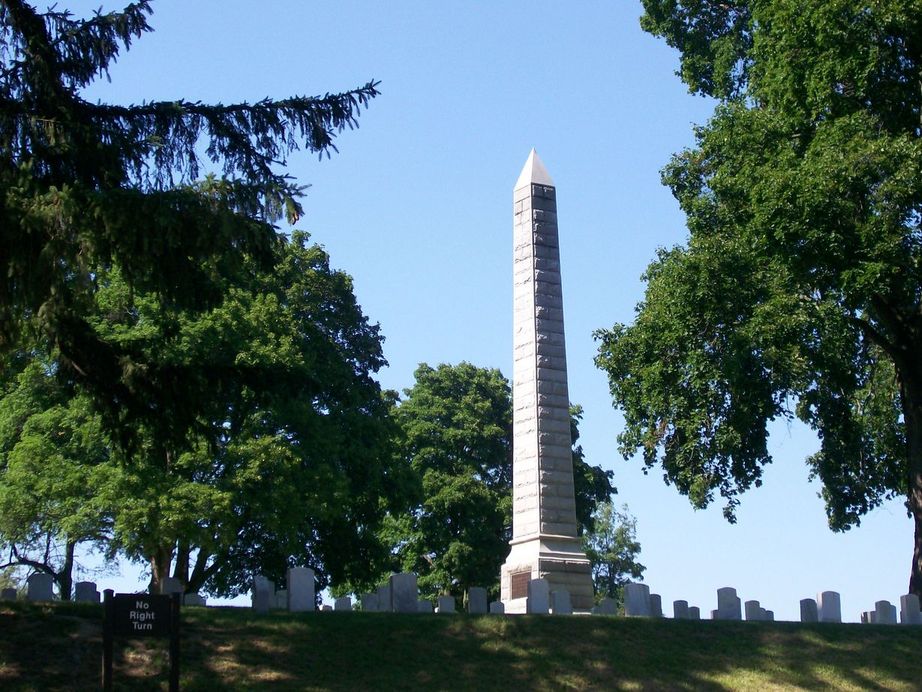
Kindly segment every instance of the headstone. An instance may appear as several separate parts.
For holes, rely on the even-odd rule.
[[[617,600],[607,597],[601,600],[596,606],[593,611],[595,614],[604,615],[617,615]]]
[[[190,593],[183,596],[183,605],[188,606],[195,606],[202,607],[206,606],[206,598],[201,595],[197,593]]]
[[[651,617],[655,617],[659,618],[663,617],[662,604],[662,600],[660,595],[650,593],[650,611]]]
[[[352,601],[350,596],[343,596],[345,597],[336,598],[334,602],[334,610],[339,611],[348,612],[352,610]]]
[[[871,620],[869,611],[862,611],[860,615],[860,622],[863,624],[870,624]]]
[[[876,623],[879,624],[897,624],[897,614],[896,607],[886,600],[882,600],[875,603]]]
[[[276,591],[275,595],[275,599],[273,604],[273,608],[278,609],[284,610],[288,608],[288,589],[281,589]]]
[[[918,596],[914,594],[908,594],[900,597],[900,622],[903,624],[922,624],[922,612],[920,612],[920,601]]]
[[[269,612],[271,605],[271,601],[274,597],[274,593],[272,593],[266,589],[261,588],[254,591],[252,597],[252,606],[255,612],[262,614],[265,614]]]
[[[569,592],[565,589],[558,589],[550,592],[550,613],[557,615],[573,615],[573,610]]]
[[[696,620],[700,620],[700,608],[697,606],[689,606],[689,619]]]
[[[253,608],[259,613],[267,613],[271,607],[275,606],[275,583],[262,575],[255,575],[253,579],[252,594],[251,598]]]
[[[810,598],[800,600],[800,621],[803,623],[813,623],[818,622],[818,607],[816,601]]]
[[[292,567],[287,570],[286,578],[287,586],[287,608],[289,612],[313,612],[316,607],[315,576],[314,570],[304,567]]]
[[[378,612],[392,612],[391,589],[389,582],[386,584],[379,586],[377,590],[378,604]]]
[[[431,601],[424,599],[420,599],[418,602],[418,608],[417,612],[429,614],[433,613],[433,606]]]
[[[390,578],[391,611],[399,613],[413,613],[418,612],[418,599],[417,576],[412,573],[392,574]]]
[[[649,586],[645,584],[635,583],[629,583],[624,586],[624,608],[626,616],[636,616],[647,617],[651,616],[651,603]]]
[[[379,608],[378,595],[377,593],[364,593],[361,597],[361,610],[364,612],[378,612]]]
[[[548,614],[550,602],[549,582],[544,579],[532,579],[528,581],[527,594],[526,612],[530,614]]]
[[[555,185],[533,149],[513,189],[513,428],[512,537],[509,554],[501,569],[501,597],[510,613],[527,611],[527,580],[536,575],[545,579],[553,590],[567,589],[574,609],[588,612],[595,602],[590,563],[578,538],[574,482],[556,197]]]
[[[868,618],[869,624],[877,624],[877,615],[876,611],[869,611],[868,614]]]
[[[689,608],[687,600],[677,600],[673,602],[673,615],[674,619],[689,619]]]
[[[771,610],[767,610],[763,609],[762,616],[764,621],[773,622],[775,619],[774,612]]]
[[[482,587],[472,587],[468,590],[467,599],[467,609],[469,614],[486,614],[488,610],[488,601],[487,590]]]
[[[321,607],[321,612],[332,612],[334,607],[328,604],[323,604]]]
[[[101,599],[96,583],[91,581],[80,581],[75,584],[74,591],[74,600],[77,602],[82,602],[99,603]]]
[[[438,597],[437,606],[437,612],[441,614],[455,614],[455,598],[449,595],[443,595]]]
[[[18,594],[16,588],[10,587],[2,589],[0,592],[0,599],[5,601],[10,600],[16,601]]]
[[[719,611],[717,610],[711,610],[711,619],[714,620],[718,620],[719,618]]]
[[[717,619],[724,620],[741,620],[742,618],[740,598],[736,594],[736,590],[731,587],[724,587],[717,590],[718,602]]]
[[[841,607],[840,596],[838,592],[830,591],[825,591],[817,595],[817,600],[818,616],[819,622],[824,622],[841,623]]]
[[[489,614],[498,615],[503,615],[505,612],[505,607],[503,601],[495,601],[490,603],[489,608]]]
[[[758,600],[749,600],[744,603],[745,621],[761,621],[762,617],[761,608]]]
[[[174,593],[182,594],[185,591],[182,583],[179,579],[172,577],[166,577],[161,580],[160,587],[160,593],[164,595],[170,595]]]
[[[53,578],[50,574],[42,573],[36,573],[29,576],[27,582],[27,599],[30,601],[49,601],[53,600]]]

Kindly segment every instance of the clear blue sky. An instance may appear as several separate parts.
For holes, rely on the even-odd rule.
[[[389,367],[379,375],[383,387],[409,388],[416,364],[466,361],[512,373],[512,187],[531,148],[535,147],[557,185],[571,399],[585,408],[581,439],[588,461],[614,470],[618,496],[637,518],[646,580],[671,614],[671,601],[683,598],[707,612],[716,607],[716,588],[734,585],[743,600],[758,599],[781,619],[799,619],[798,600],[828,589],[841,591],[844,618],[854,620],[880,598],[896,602],[907,586],[911,552],[911,524],[898,501],[868,515],[860,528],[841,535],[828,531],[817,484],[808,484],[804,458],[818,446],[814,435],[799,426],[776,425],[770,443],[776,462],[764,472],[764,486],[744,495],[736,526],[725,523],[719,504],[698,513],[654,471],[644,476],[639,459],[624,461],[615,449],[622,418],[611,406],[605,375],[594,367],[593,330],[630,320],[644,290],[640,276],[658,248],[685,241],[684,219],[658,174],[672,154],[693,143],[692,126],[706,121],[714,103],[690,95],[675,75],[678,54],[639,29],[640,2],[632,0],[553,2],[303,1],[157,0],[151,22],[156,32],[141,39],[87,97],[121,103],[180,98],[222,103],[342,91],[376,78],[383,93],[360,118],[360,128],[338,138],[339,154],[321,162],[307,153],[292,157],[286,170],[310,187],[301,224],[355,280],[355,291],[367,315],[382,326]],[[66,4],[79,14],[97,8],[97,1]],[[127,580],[100,580],[119,589],[135,587],[126,569]]]

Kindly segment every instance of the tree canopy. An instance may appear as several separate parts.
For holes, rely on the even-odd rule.
[[[418,481],[417,500],[412,513],[392,517],[384,533],[394,548],[399,568],[418,573],[421,592],[430,597],[450,593],[460,597],[472,586],[482,586],[498,592],[500,567],[507,554],[512,522],[512,403],[510,383],[497,369],[479,368],[466,362],[455,365],[442,364],[435,368],[422,363],[415,372],[415,382],[393,411],[401,433],[397,443],[399,457],[415,471]],[[577,517],[581,533],[591,526],[593,511],[599,502],[607,500],[613,491],[611,473],[585,463],[581,448],[576,445],[578,408],[572,420]]]
[[[645,0],[641,25],[680,51],[681,77],[693,91],[719,100],[712,119],[696,130],[696,146],[676,155],[663,174],[688,219],[689,239],[685,246],[661,251],[646,273],[647,288],[633,324],[601,331],[597,364],[608,373],[615,404],[625,410],[626,428],[619,440],[625,456],[641,449],[646,466],[662,465],[666,478],[701,508],[719,494],[731,521],[741,492],[761,482],[761,468],[771,460],[766,443],[768,421],[797,416],[818,432],[821,449],[807,460],[812,476],[821,482],[830,526],[838,531],[860,523],[861,516],[888,498],[903,497],[916,528],[909,590],[922,595],[922,324],[922,4],[917,0],[878,0],[860,3],[827,0]]]
[[[619,608],[623,606],[623,592],[624,586],[634,580],[640,580],[646,568],[636,560],[642,549],[636,535],[636,519],[629,513],[627,505],[618,508],[609,500],[598,503],[595,509],[592,528],[583,535],[583,546],[591,565],[593,585],[597,602],[605,598],[615,599]]]
[[[150,30],[151,2],[140,0],[119,12],[101,13],[82,20],[54,7],[42,14],[24,0],[0,0],[0,275],[0,350],[7,353],[25,340],[52,354],[62,375],[78,381],[124,437],[135,428],[122,423],[158,419],[173,387],[181,386],[188,370],[153,373],[137,362],[135,353],[101,337],[85,317],[91,312],[99,276],[115,269],[129,291],[142,291],[165,309],[206,310],[223,300],[225,282],[240,274],[271,266],[280,256],[280,239],[273,225],[285,215],[291,222],[300,216],[299,186],[282,172],[287,155],[300,148],[328,156],[338,131],[356,126],[358,113],[378,92],[374,81],[344,93],[234,104],[209,105],[189,100],[121,105],[87,102],[80,91],[107,72],[122,51]],[[199,178],[206,167],[223,175],[203,186]]]
[[[63,391],[49,364],[25,355],[26,367],[9,381],[0,403],[0,539],[19,559],[12,561],[69,577],[69,563],[21,559],[28,549],[56,542],[72,551],[75,543],[90,540],[150,566],[154,591],[166,575],[178,578],[186,590],[231,596],[247,589],[253,574],[262,573],[281,580],[288,566],[305,563],[315,569],[322,587],[332,581],[371,582],[388,554],[376,531],[385,513],[406,510],[406,494],[391,449],[392,428],[387,404],[373,375],[384,364],[378,327],[368,323],[353,295],[350,277],[330,268],[327,255],[302,233],[294,233],[274,270],[254,272],[253,285],[231,287],[220,304],[207,311],[165,310],[156,298],[130,290],[117,271],[98,277],[95,311],[87,320],[106,342],[116,342],[153,370],[190,367],[189,381],[174,396],[196,395],[195,415],[180,417],[176,406],[164,411],[167,420],[135,430],[136,445],[130,462],[79,393]],[[161,440],[159,430],[169,423],[175,436]]]

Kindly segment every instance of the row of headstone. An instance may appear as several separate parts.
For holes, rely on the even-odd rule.
[[[800,612],[801,622],[810,623],[818,622],[825,623],[842,623],[840,593],[832,591],[825,591],[818,594],[816,599],[801,599],[800,604]]]
[[[884,599],[875,603],[875,609],[871,611],[865,611],[861,613],[861,622],[867,624],[897,624],[897,607]],[[900,596],[899,623],[907,625],[922,625],[922,611],[919,598],[914,593]]]
[[[417,579],[416,575],[411,573],[401,573],[391,575],[388,582],[378,587],[376,591],[362,594],[360,600],[362,612],[378,612],[429,613],[451,614],[458,612],[454,597],[447,595],[439,596],[434,609],[431,601],[419,598]],[[488,603],[487,589],[480,587],[471,587],[467,593],[467,612],[471,614],[491,614],[504,613],[504,605],[500,602]]]
[[[648,585],[637,583],[629,583],[624,586],[624,614],[629,617],[652,617],[659,618],[664,617],[662,606],[662,599],[659,594],[651,593]],[[597,607],[597,613],[603,610],[614,610],[614,604],[606,604],[603,608]],[[682,601],[685,605],[687,610],[687,602]]]
[[[284,609],[290,612],[310,612],[315,610],[315,574],[312,569],[303,567],[288,568],[286,575],[287,589],[276,590],[274,582],[262,575],[256,575],[253,580],[251,600],[252,608],[258,613],[266,613],[271,609]]]

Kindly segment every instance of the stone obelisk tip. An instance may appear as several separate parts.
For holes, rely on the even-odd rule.
[[[546,186],[555,187],[554,183],[542,162],[533,147],[515,185],[514,189],[516,190],[531,184],[538,184]]]

